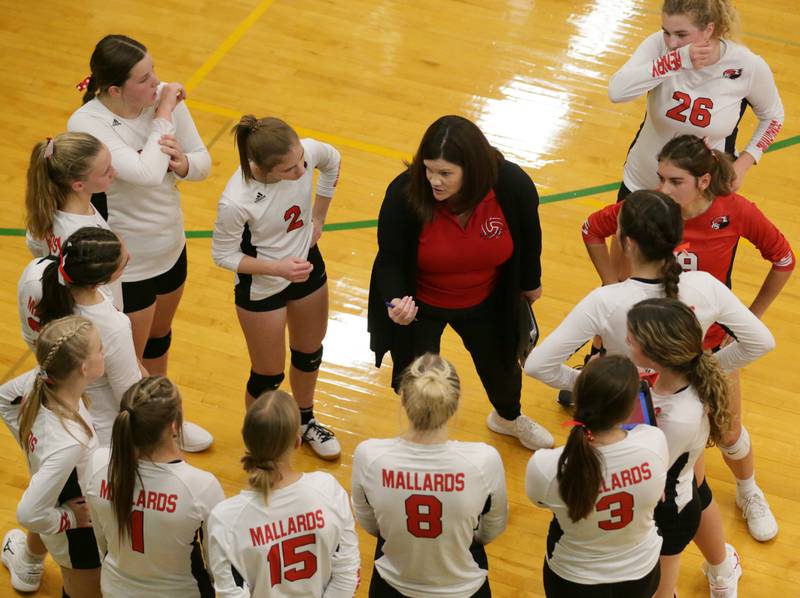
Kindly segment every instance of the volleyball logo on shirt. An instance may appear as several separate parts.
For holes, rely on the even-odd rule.
[[[723,73],[723,77],[729,79],[734,80],[740,77],[742,73],[742,67],[737,69],[726,69]]]
[[[504,224],[502,219],[497,217],[489,217],[481,226],[481,232],[480,234],[481,238],[489,240],[498,238],[502,235],[504,228]]]

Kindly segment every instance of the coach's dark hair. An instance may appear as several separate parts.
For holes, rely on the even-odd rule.
[[[576,522],[588,516],[592,511],[599,493],[603,477],[604,466],[601,455],[592,444],[591,439],[594,433],[607,431],[627,420],[633,410],[639,389],[639,375],[636,367],[627,357],[615,355],[598,358],[590,362],[582,370],[573,389],[575,408],[574,419],[584,425],[575,425],[571,430],[557,466],[557,477],[559,494],[567,506],[568,515],[572,521]]]
[[[45,269],[42,276],[42,297],[36,308],[37,317],[42,325],[52,320],[72,314],[75,306],[75,301],[70,287],[91,287],[108,283],[115,271],[119,268],[122,255],[122,245],[120,239],[110,230],[98,227],[83,227],[72,233],[62,245],[61,252],[63,256],[64,270],[71,281],[63,285],[59,280],[59,256],[55,256],[51,263]]]
[[[640,346],[643,354],[658,365],[685,376],[695,391],[708,412],[710,427],[708,446],[718,445],[731,428],[732,418],[729,402],[729,389],[727,377],[713,356],[703,350],[703,330],[692,309],[677,299],[655,298],[639,302],[627,313],[628,332]]]
[[[87,87],[83,97],[83,104],[87,103],[99,94],[107,93],[109,88],[113,86],[122,87],[128,79],[132,68],[145,57],[147,50],[145,46],[136,40],[123,35],[114,34],[105,36],[97,44],[90,59],[90,74]]]
[[[182,411],[181,398],[177,388],[169,379],[163,376],[152,376],[141,379],[127,390],[121,399],[120,410],[112,426],[111,453],[108,471],[108,482],[110,487],[112,510],[115,516],[120,540],[130,531],[130,520],[137,477],[141,481],[139,470],[139,460],[148,458],[162,443],[172,427],[179,440],[182,423]]]
[[[710,149],[703,140],[694,135],[688,134],[675,137],[665,144],[658,155],[658,162],[666,161],[687,172],[697,179],[707,174],[711,175],[709,185],[703,192],[707,199],[712,200],[716,197],[731,194],[736,175],[731,157],[725,152]]]
[[[296,402],[287,392],[276,390],[263,393],[249,408],[245,416],[242,433],[246,451],[241,460],[244,469],[249,475],[249,483],[252,488],[262,493],[265,503],[268,502],[271,489],[274,484],[282,479],[278,464],[294,447],[300,433],[300,413]]]
[[[230,131],[234,136],[234,141],[239,153],[241,170],[246,182],[254,179],[250,162],[256,165],[263,174],[267,174],[287,155],[293,144],[299,143],[299,137],[292,127],[282,120],[274,117],[257,118],[253,115],[244,115]]]
[[[447,115],[439,118],[427,129],[408,169],[410,177],[408,192],[408,202],[422,223],[426,223],[432,220],[436,203],[426,172],[424,161],[442,159],[461,167],[463,171],[462,187],[455,195],[447,200],[448,206],[454,213],[460,213],[471,209],[479,203],[496,183],[502,154],[490,144],[478,126],[466,118],[455,115]]]
[[[621,208],[619,220],[620,237],[624,248],[624,239],[629,238],[635,242],[640,252],[645,259],[652,262],[663,261],[662,276],[666,296],[677,297],[679,279],[681,269],[674,256],[673,252],[683,238],[683,223],[680,206],[665,194],[657,191],[641,190],[632,193],[625,198]]]
[[[88,133],[74,132],[60,133],[51,140],[43,140],[36,143],[32,150],[27,173],[27,182],[25,198],[26,216],[26,227],[33,238],[43,240],[52,233],[56,212],[63,208],[68,198],[73,192],[72,186],[75,182],[85,180],[93,166],[93,162],[105,145]],[[47,147],[51,142],[51,152],[48,156]]]

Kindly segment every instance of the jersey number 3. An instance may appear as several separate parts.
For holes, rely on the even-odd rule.
[[[294,537],[272,545],[267,555],[271,586],[279,585],[284,579],[289,582],[311,578],[317,571],[317,557],[310,549],[304,550],[299,549],[316,543],[316,534],[307,534],[302,536]]]
[[[689,122],[694,126],[704,128],[709,126],[711,118],[710,110],[715,105],[710,98],[700,97],[692,102],[692,98],[686,93],[679,91],[675,91],[673,95],[673,99],[679,101],[678,105],[666,111],[666,116],[680,122],[686,122],[687,118],[685,112],[691,108],[688,118]]]
[[[604,530],[608,531],[621,529],[628,525],[633,519],[634,498],[633,495],[627,492],[619,492],[617,493],[605,496],[596,503],[596,511],[600,512],[605,511],[609,511],[609,519],[602,520],[598,522],[598,527]]]
[[[284,220],[289,223],[287,229],[287,233],[302,227],[304,223],[300,217],[301,213],[300,207],[297,205],[292,205],[284,214]]]
[[[405,508],[407,520],[407,529],[413,536],[421,538],[436,538],[442,534],[442,503],[437,497],[430,495],[413,494],[405,500]]]

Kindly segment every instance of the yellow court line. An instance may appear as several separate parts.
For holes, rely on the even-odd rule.
[[[294,127],[298,134],[304,137],[312,137],[339,147],[346,147],[397,160],[407,160],[411,158],[410,154],[387,148],[382,146],[308,128],[302,127]],[[224,107],[196,100],[191,99],[186,101],[190,107],[198,110],[227,118],[234,118],[237,122],[243,113]]]
[[[227,53],[245,34],[274,2],[274,0],[263,0],[259,4],[236,28],[223,42],[206,61],[194,74],[185,86],[187,91],[192,91],[221,60]]]

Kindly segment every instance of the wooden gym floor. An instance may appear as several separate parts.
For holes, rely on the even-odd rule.
[[[366,303],[369,272],[376,248],[374,225],[386,184],[399,172],[427,126],[441,114],[458,113],[474,119],[501,150],[528,170],[542,194],[544,297],[535,307],[545,335],[598,282],[580,241],[579,226],[587,214],[613,200],[627,149],[644,113],[644,100],[613,106],[606,97],[606,82],[646,35],[660,27],[658,0],[437,0],[329,0],[141,1],[20,3],[2,0],[0,4],[0,46],[4,56],[0,81],[0,179],[6,192],[0,198],[0,365],[3,380],[31,368],[34,362],[20,338],[15,295],[17,278],[30,257],[21,238],[26,163],[35,141],[60,133],[81,98],[73,85],[87,74],[92,46],[106,33],[126,33],[149,46],[161,80],[185,82],[193,116],[213,156],[214,168],[208,181],[182,185],[189,247],[190,273],[185,296],[175,322],[170,374],[182,389],[187,415],[213,432],[217,441],[208,453],[189,456],[192,463],[215,473],[230,496],[246,482],[239,468],[242,397],[249,364],[232,303],[232,274],[212,265],[209,238],[219,194],[237,164],[228,130],[242,113],[280,116],[304,134],[334,144],[343,154],[342,178],[321,244],[330,276],[331,310],[316,410],[335,430],[344,448],[340,462],[326,465],[304,448],[297,462],[301,469],[328,469],[349,489],[351,455],[357,443],[371,436],[392,436],[403,429],[398,402],[388,388],[389,369],[374,369],[366,332]],[[742,598],[799,595],[800,491],[797,389],[800,379],[794,351],[800,339],[797,311],[800,282],[794,277],[765,318],[778,340],[778,349],[743,372],[746,419],[757,453],[757,476],[782,527],[776,539],[762,546],[750,538],[734,504],[734,485],[716,450],[707,451],[710,480],[725,517],[726,530],[743,559]],[[800,137],[800,18],[795,0],[739,1],[743,42],[771,64],[786,107],[786,125],[769,155],[749,175],[741,192],[760,205],[798,248],[799,230],[795,196]],[[488,442],[500,449],[506,468],[511,509],[509,529],[488,548],[495,597],[542,597],[541,570],[549,514],[532,507],[524,496],[524,468],[530,453],[513,440],[490,433],[483,424],[489,406],[467,354],[456,337],[448,331],[442,349],[462,375],[465,396],[451,431],[455,438]],[[16,525],[15,508],[28,479],[24,459],[9,434],[0,435],[0,531]],[[554,402],[554,392],[532,379],[524,380],[524,410],[563,440],[565,414]],[[753,298],[768,268],[752,247],[743,242],[734,274],[735,291],[746,303]],[[691,544],[685,552],[680,587],[681,598],[707,596],[699,553]],[[374,540],[362,532],[362,596],[371,576]],[[39,595],[60,597],[60,575],[50,560]],[[0,596],[13,596],[6,571],[0,572]],[[748,115],[742,138],[749,138],[754,120]]]

